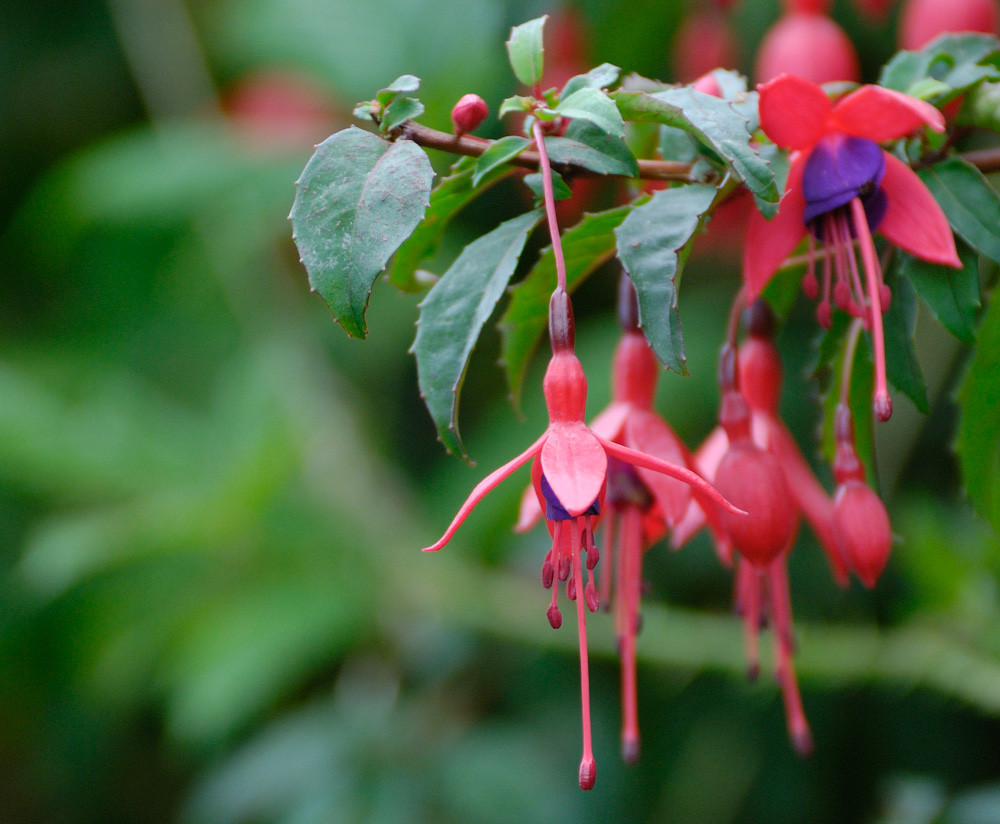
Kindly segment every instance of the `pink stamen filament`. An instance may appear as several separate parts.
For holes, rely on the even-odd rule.
[[[747,672],[749,680],[756,680],[760,671],[759,656],[759,633],[762,621],[762,585],[760,573],[749,563],[740,557],[738,563],[736,584],[737,590],[737,603],[743,614],[745,653],[747,661]]]
[[[642,538],[641,511],[635,505],[627,505],[623,513],[620,538],[620,545],[623,569],[620,581],[620,590],[623,596],[615,611],[623,614],[619,622],[623,629],[619,642],[621,661],[622,693],[622,755],[626,763],[635,763],[639,756],[639,731],[638,727],[635,643],[638,624],[638,608],[641,592],[641,568]]]
[[[861,281],[856,259],[847,214],[840,214],[839,219],[841,226],[841,241],[849,267],[853,289],[852,299],[855,305],[849,307],[849,311],[856,316],[866,317],[867,313],[865,298],[865,292]]]
[[[588,790],[593,788],[596,775],[596,769],[593,756],[591,734],[589,679],[589,665],[586,626],[586,606],[584,602],[580,551],[576,549],[571,554],[572,572],[578,594],[576,601],[579,637],[579,650],[581,681],[581,703],[583,734],[583,750],[579,773],[580,785],[582,789]],[[580,545],[580,534],[578,521],[575,519],[571,521],[571,546],[577,549]]]
[[[602,560],[602,570],[599,580],[599,597],[606,611],[610,605],[612,577],[618,578],[620,573],[617,567],[618,563],[617,554],[614,550],[614,539],[616,524],[615,513],[613,507],[609,507],[604,517]]]
[[[555,208],[555,200],[553,188],[551,167],[544,142],[544,134],[537,118],[532,126],[532,131],[539,156],[539,170],[542,177],[543,193],[547,222],[552,243],[557,276],[557,288],[566,291],[567,285],[566,270]]]
[[[873,404],[877,419],[886,422],[892,415],[892,404],[887,387],[885,355],[885,346],[880,293],[882,277],[873,242],[862,203],[857,197],[850,201],[855,230],[859,243],[868,286],[868,293],[871,310],[871,326],[875,356],[875,368],[876,384]]]
[[[775,622],[776,638],[776,676],[782,692],[789,734],[797,752],[802,755],[811,754],[813,747],[813,741],[804,710],[792,661],[793,649],[791,627],[791,615],[784,555],[772,563],[767,572],[769,597]]]

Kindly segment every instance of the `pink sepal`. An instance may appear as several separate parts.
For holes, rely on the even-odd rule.
[[[938,109],[926,102],[896,91],[873,85],[865,85],[840,100],[833,110],[830,127],[851,135],[867,138],[879,143],[900,138],[926,124],[936,131],[943,131],[945,123],[944,117]]]
[[[806,232],[804,224],[805,201],[800,188],[806,157],[801,154],[792,157],[785,193],[780,203],[778,214],[769,221],[755,210],[750,213],[744,250],[744,280],[747,292],[745,301],[750,304],[757,298],[774,273],[802,240]]]
[[[625,443],[639,451],[668,462],[686,466],[686,452],[675,433],[655,412],[636,409],[626,421],[625,432]],[[674,525],[682,519],[691,499],[690,487],[683,482],[641,467],[637,471],[642,481],[654,496],[669,524]]]
[[[783,74],[772,80],[758,86],[760,123],[763,130],[777,145],[792,149],[810,149],[827,130],[827,121],[833,109],[832,103],[821,87],[810,81],[792,74]]]
[[[581,421],[552,424],[541,452],[542,471],[551,489],[567,512],[573,516],[580,515],[589,508],[598,497],[607,475],[607,457],[601,443],[586,425]]]
[[[946,217],[931,193],[913,170],[907,165],[886,152],[886,168],[884,177],[881,185],[888,199],[889,207],[877,230],[894,244],[916,256],[933,263],[938,263],[960,269],[962,265],[958,257],[952,232]]]

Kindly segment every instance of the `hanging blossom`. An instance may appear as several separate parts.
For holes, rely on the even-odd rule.
[[[445,546],[481,499],[518,468],[533,458],[532,481],[538,503],[543,510],[553,542],[542,566],[542,586],[554,588],[547,614],[551,626],[557,630],[562,623],[555,580],[566,581],[566,598],[576,601],[580,654],[583,751],[579,773],[580,788],[591,789],[597,777],[592,748],[589,700],[589,671],[585,614],[598,610],[599,596],[591,579],[584,587],[581,554],[585,554],[589,578],[600,557],[592,536],[601,511],[612,460],[671,476],[691,486],[735,518],[746,515],[693,471],[608,440],[590,429],[585,422],[587,383],[583,369],[574,351],[574,327],[572,307],[566,288],[565,267],[556,217],[550,167],[540,124],[536,120],[533,131],[540,159],[546,213],[556,262],[557,284],[549,303],[549,336],[553,354],[542,384],[550,422],[541,437],[519,455],[490,474],[475,487],[441,538],[423,551],[436,551]]]
[[[608,464],[606,490],[601,524],[599,598],[605,608],[613,604],[615,634],[621,661],[622,717],[622,756],[627,763],[636,763],[640,749],[636,679],[636,638],[641,625],[640,606],[643,554],[683,517],[692,498],[692,487],[672,477],[611,458]],[[665,420],[653,408],[656,384],[661,368],[638,325],[638,308],[635,291],[629,278],[623,272],[619,294],[619,319],[624,332],[614,354],[612,371],[613,401],[590,424],[591,431],[602,438],[679,466],[693,468],[693,460],[687,448]],[[528,488],[523,499],[516,531],[526,531],[543,516],[534,488]],[[705,509],[715,514],[715,504],[706,503]]]
[[[820,86],[793,75],[783,75],[758,87],[761,129],[777,144],[793,151],[785,194],[778,215],[769,222],[758,213],[751,214],[744,257],[744,273],[748,302],[753,300],[805,235],[809,240],[808,269],[802,285],[808,295],[821,298],[816,315],[823,326],[831,325],[831,302],[863,321],[872,334],[876,375],[874,407],[877,418],[884,421],[891,417],[892,403],[887,389],[882,315],[890,300],[870,233],[876,229],[893,244],[924,260],[957,268],[961,266],[947,219],[928,189],[905,163],[881,148],[880,143],[901,138],[926,125],[939,132],[944,129],[944,116],[932,105],[903,94],[873,85],[862,86],[833,104]],[[816,257],[822,256],[822,288],[816,276]],[[823,243],[823,250],[818,256],[815,241]],[[855,241],[860,252],[860,266],[855,251]]]

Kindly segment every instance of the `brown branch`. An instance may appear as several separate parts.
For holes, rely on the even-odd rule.
[[[441,150],[454,154],[476,157],[481,155],[492,145],[493,141],[468,135],[460,137],[424,126],[413,121],[407,121],[395,131],[394,135],[412,140],[422,146]],[[638,159],[639,178],[644,179],[689,182],[696,182],[691,175],[693,164],[670,161]],[[966,152],[960,156],[984,173],[1000,172],[1000,147]],[[553,163],[553,167],[566,177],[603,177],[600,173],[576,165]],[[538,169],[539,157],[537,151],[525,150],[508,162],[513,165],[534,170]]]
[[[454,154],[476,157],[480,156],[492,145],[493,141],[466,135],[461,137],[424,126],[413,121],[405,121],[394,134],[413,141],[422,146],[441,150]],[[692,164],[686,163],[639,159],[639,178],[645,179],[695,182],[691,175]],[[552,166],[566,177],[604,177],[600,173],[572,164],[562,164],[553,162]],[[525,150],[507,162],[513,165],[534,170],[538,170],[539,156],[536,150]]]

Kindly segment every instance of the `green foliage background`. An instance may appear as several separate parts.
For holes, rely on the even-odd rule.
[[[639,650],[643,759],[628,769],[617,758],[618,674],[608,619],[593,619],[598,785],[590,795],[575,788],[580,728],[573,629],[550,631],[537,578],[545,536],[509,533],[521,487],[511,480],[487,500],[443,554],[420,556],[477,479],[531,441],[542,427],[537,367],[525,383],[523,422],[508,407],[489,334],[477,352],[463,391],[463,436],[478,468],[445,457],[418,397],[410,345],[417,299],[376,283],[367,343],[347,339],[308,289],[286,225],[295,180],[318,141],[348,124],[351,107],[405,71],[420,76],[427,124],[446,129],[449,107],[463,92],[478,91],[493,107],[515,90],[502,45],[511,25],[552,9],[536,3],[481,0],[56,0],[5,0],[0,28],[0,583],[0,820],[17,824],[591,821],[992,823],[1000,819],[1000,558],[996,536],[971,513],[955,470],[955,393],[969,357],[926,317],[917,316],[918,351],[928,380],[933,413],[923,419],[899,397],[897,416],[877,433],[881,479],[900,544],[877,591],[837,590],[811,537],[803,534],[791,562],[804,697],[818,746],[808,762],[790,753],[776,686],[743,682],[739,626],[728,613],[729,580],[702,541],[673,556],[662,546],[647,555],[651,588]],[[680,306],[691,376],[665,376],[660,407],[692,446],[712,428],[714,360],[736,271],[711,257],[689,265]],[[669,80],[671,40],[683,3],[589,0],[579,4],[593,59]],[[595,277],[578,295],[579,343],[595,413],[608,397],[607,363],[618,332],[609,312],[614,274]],[[783,413],[804,444],[813,436],[818,413],[807,378],[811,308],[798,304],[780,341],[788,369]],[[454,227],[431,267],[440,274],[466,241],[527,207],[507,181]],[[230,92],[237,87],[261,104],[260,74],[276,70],[315,90],[319,112],[266,117]],[[869,79],[893,52],[891,37],[837,2],[836,14],[860,44]],[[778,3],[746,0],[735,10],[746,61]]]

